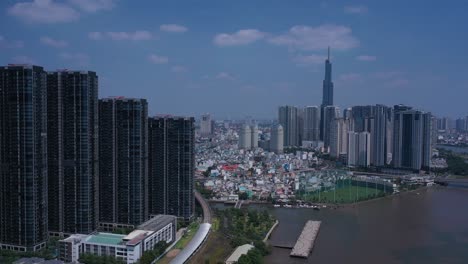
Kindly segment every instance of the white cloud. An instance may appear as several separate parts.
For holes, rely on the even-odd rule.
[[[171,69],[172,72],[178,73],[182,73],[187,71],[187,68],[183,66],[177,65],[175,67],[174,65]]]
[[[267,34],[256,29],[243,29],[231,34],[223,33],[216,35],[213,40],[216,45],[221,46],[227,46],[246,45],[252,43],[261,39],[265,37],[266,35]]]
[[[90,32],[88,35],[89,38],[93,40],[99,40],[103,38],[103,34],[100,32]]]
[[[76,6],[85,12],[94,13],[101,10],[108,10],[112,9],[115,5],[116,0],[69,0],[70,3]]]
[[[17,57],[12,58],[12,63],[17,64],[36,64],[35,60],[27,56],[21,55],[19,56],[15,56]]]
[[[375,61],[377,59],[376,56],[366,55],[359,55],[361,56],[357,56],[356,59],[359,61]]]
[[[148,60],[153,63],[156,64],[164,64],[168,63],[169,60],[168,57],[152,54],[151,53],[148,57]]]
[[[64,4],[56,2],[53,0],[34,0],[31,2],[23,2],[17,3],[8,9],[8,14],[9,14],[29,23],[49,23],[70,22],[79,19],[79,13],[74,9]]]
[[[404,75],[404,73],[400,71],[384,71],[382,72],[376,72],[372,74],[372,77],[380,79],[398,78]]]
[[[293,49],[306,50],[321,50],[326,49],[329,45],[332,49],[339,50],[348,50],[359,46],[359,40],[352,35],[352,31],[349,27],[334,25],[327,25],[329,24],[316,27],[312,27],[301,25],[294,26],[285,34],[273,37],[268,40],[271,43],[276,45],[287,46]]]
[[[0,35],[0,48],[23,48],[24,46],[24,45],[23,41],[12,41],[8,40],[3,36]]]
[[[297,65],[302,66],[313,65],[320,64],[324,63],[327,58],[326,56],[311,54],[313,55],[299,55],[293,58],[293,60]]]
[[[83,53],[72,53],[64,52],[59,54],[59,56],[63,59],[71,61],[80,66],[85,66],[89,64],[89,61],[90,59],[88,55]]]
[[[62,40],[55,39],[48,37],[44,36],[40,38],[40,42],[45,45],[52,46],[52,47],[61,48],[68,46],[68,44],[66,41]]]
[[[233,76],[226,72],[222,72],[218,73],[215,77],[217,79],[230,80],[234,80],[235,78]]]
[[[341,74],[338,78],[339,81],[348,82],[356,81],[361,80],[362,77],[361,74],[357,73],[347,73],[345,74]]]
[[[363,14],[368,12],[368,8],[365,6],[348,6],[344,7],[344,12],[350,14]]]
[[[188,28],[184,26],[175,24],[164,24],[160,26],[160,30],[163,31],[174,33],[183,33],[189,30],[188,29]]]
[[[148,31],[144,30],[136,30],[138,31],[130,32],[90,32],[88,35],[89,38],[93,40],[100,40],[106,38],[108,38],[112,40],[125,40],[140,41],[152,39],[153,37],[152,33]]]

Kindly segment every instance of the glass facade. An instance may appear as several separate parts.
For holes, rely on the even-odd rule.
[[[149,210],[149,214],[164,214],[173,215],[186,220],[192,219],[194,215],[194,197],[193,190],[194,186],[195,158],[194,153],[195,135],[194,118],[172,117],[157,117],[149,119],[149,188],[148,192]]]
[[[21,251],[34,251],[44,246],[48,238],[47,204],[47,111],[46,74],[42,67],[17,65],[17,66],[0,67],[0,248]]]
[[[47,73],[48,99],[48,127],[50,134],[48,148],[49,154],[48,163],[52,169],[49,173],[49,206],[50,231],[60,233],[78,233],[87,234],[96,230],[98,210],[98,144],[98,78],[95,72],[85,71],[61,71]]]
[[[146,99],[115,99],[111,98],[99,100],[99,114],[100,124],[99,128],[100,186],[100,222],[138,225],[148,218],[147,205],[148,189],[148,129],[147,120],[148,105]]]

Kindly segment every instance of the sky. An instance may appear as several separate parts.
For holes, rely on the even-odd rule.
[[[333,65],[334,101],[341,109],[355,105],[384,104],[391,106],[402,103],[442,116],[459,117],[468,115],[468,15],[468,2],[463,0],[443,1],[418,0],[372,1],[252,0],[172,0],[168,1],[92,0],[1,0],[0,5],[0,66],[12,63],[29,63],[42,66],[47,70],[66,69],[95,71],[99,76],[99,97],[120,96],[148,99],[150,114],[198,115],[209,112],[216,118],[275,118],[279,105],[294,105],[299,106],[320,105],[327,47],[331,46],[331,60]]]

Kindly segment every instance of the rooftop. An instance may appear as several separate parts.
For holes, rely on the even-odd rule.
[[[87,242],[91,243],[104,244],[119,245],[123,244],[123,237],[124,239],[125,235],[114,234],[108,233],[96,233],[98,234],[91,235],[87,240]]]
[[[175,216],[167,215],[155,215],[155,216],[138,226],[137,229],[143,230],[156,231],[160,230],[162,228],[170,223],[172,223],[176,221],[176,217]]]

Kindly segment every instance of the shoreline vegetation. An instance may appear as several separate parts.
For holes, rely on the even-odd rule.
[[[209,235],[210,237],[197,254],[190,259],[189,263],[198,263],[211,264],[224,263],[237,247],[246,244],[250,244],[254,246],[247,254],[240,257],[237,263],[241,264],[264,263],[263,258],[271,252],[271,248],[268,244],[264,242],[265,237],[269,234],[277,222],[275,218],[266,210],[250,209],[244,208],[240,209],[232,208],[226,208],[221,210],[217,209],[213,209],[214,216],[212,229]]]

